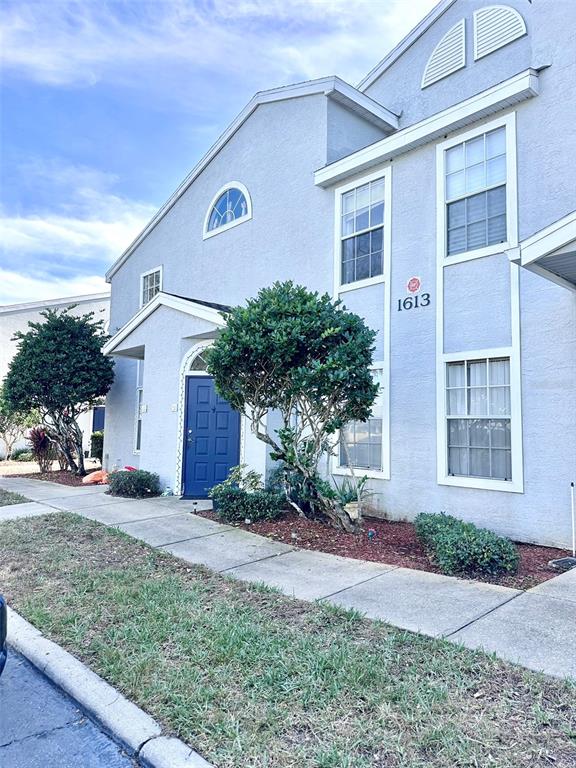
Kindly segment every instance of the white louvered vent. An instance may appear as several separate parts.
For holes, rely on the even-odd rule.
[[[421,87],[424,88],[456,71],[465,66],[465,22],[463,18],[447,32],[435,47],[428,61],[423,75]]]
[[[474,12],[474,59],[477,60],[489,54],[526,34],[526,25],[523,18],[517,10],[508,6],[495,5],[482,8]]]

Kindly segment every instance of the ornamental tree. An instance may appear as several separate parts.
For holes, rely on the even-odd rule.
[[[16,443],[20,438],[24,437],[26,430],[34,425],[38,419],[38,415],[34,412],[28,414],[12,410],[6,399],[3,385],[0,389],[0,439],[4,443],[6,459],[10,459]]]
[[[329,519],[334,526],[350,531],[358,527],[340,504],[332,487],[320,476],[318,468],[322,456],[334,452],[338,438],[338,430],[349,421],[368,419],[378,389],[370,372],[375,334],[359,316],[343,309],[340,301],[333,301],[328,294],[320,295],[286,281],[264,289],[244,307],[234,308],[227,317],[227,324],[208,353],[208,371],[213,376],[218,393],[248,418],[254,434],[272,448],[272,458],[283,462],[285,488],[288,500],[305,516],[320,515]],[[290,491],[290,475],[300,477],[299,486],[306,489],[299,500]],[[267,422],[266,415],[273,410],[280,415],[280,428],[274,429]]]
[[[82,432],[77,421],[79,416],[93,407],[108,391],[113,381],[113,362],[102,354],[101,349],[107,338],[103,329],[103,321],[94,321],[94,312],[78,317],[69,313],[73,306],[59,312],[51,310],[42,313],[44,322],[29,322],[29,331],[16,333],[14,338],[19,342],[17,352],[11,363],[4,385],[4,394],[10,409],[26,413],[37,410],[52,439],[66,458],[70,469],[81,476],[85,474],[82,443]]]

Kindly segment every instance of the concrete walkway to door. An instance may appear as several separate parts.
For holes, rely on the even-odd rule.
[[[68,510],[117,528],[137,538],[183,559],[244,580],[262,582],[278,588],[286,595],[306,600],[324,600],[360,611],[370,618],[379,619],[398,627],[489,651],[504,659],[556,676],[576,678],[576,569],[525,592],[484,583],[300,549],[194,515],[195,511],[211,506],[207,501],[184,501],[172,496],[143,500],[128,500],[107,496],[103,487],[73,488],[42,481],[0,477],[0,487],[17,492],[30,499],[31,503],[0,507],[0,520],[61,510]]]

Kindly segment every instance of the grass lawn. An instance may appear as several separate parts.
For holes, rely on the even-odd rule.
[[[0,507],[5,506],[27,502],[30,500],[24,497],[19,494],[5,490],[0,487]]]
[[[292,600],[263,587],[240,583],[165,555],[97,523],[64,513],[0,524],[0,584],[11,605],[35,625],[80,658],[220,768],[426,768],[551,766],[573,768],[576,764],[576,686],[546,678],[471,651],[365,620],[354,612]]]

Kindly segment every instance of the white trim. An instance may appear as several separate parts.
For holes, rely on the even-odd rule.
[[[519,244],[520,248],[520,256],[522,266],[526,266],[541,258],[551,254],[564,247],[576,239],[576,211],[571,213],[525,239]]]
[[[436,420],[437,442],[437,482],[441,485],[519,493],[524,493],[523,467],[521,380],[520,299],[519,274],[516,265],[510,264],[510,279],[511,345],[506,347],[459,351],[451,353],[444,353],[444,270],[456,263],[486,256],[493,252],[502,254],[509,248],[516,248],[518,243],[518,216],[515,112],[439,144],[436,148],[436,186],[437,226],[436,239],[437,248],[436,261]],[[449,476],[447,472],[446,393],[446,363],[462,360],[493,357],[509,357],[510,364],[512,481]],[[499,244],[446,258],[446,215],[444,153],[445,149],[496,128],[506,125],[507,187],[507,226],[508,238],[512,245]]]
[[[363,91],[367,89],[388,69],[394,64],[396,60],[418,40],[432,25],[439,18],[457,1],[455,0],[441,0],[392,50],[369,72],[357,86],[358,90]]]
[[[29,302],[5,305],[0,305],[0,314],[6,314],[22,312],[33,310],[40,310],[51,307],[68,306],[94,302],[110,300],[110,292],[109,292],[69,297],[52,299],[48,299],[41,301]]]
[[[379,127],[384,131],[389,132],[398,129],[398,116],[338,77],[332,76],[283,87],[258,92],[232,122],[152,218],[136,238],[107,271],[105,277],[108,282],[134,251],[182,196],[227,143],[260,105],[313,95],[323,95],[340,103],[363,118]]]
[[[509,347],[477,350],[468,350],[464,352],[438,355],[437,384],[437,411],[438,415],[437,432],[437,482],[441,485],[519,493],[523,493],[523,465],[520,368],[519,353],[515,344]],[[508,358],[510,362],[510,386],[511,408],[510,417],[511,439],[511,458],[512,480],[502,480],[489,478],[448,475],[448,452],[447,429],[448,416],[446,406],[446,364],[450,362],[465,362],[475,360],[501,358]],[[512,338],[515,343],[518,339],[516,325],[519,333],[519,324],[514,319],[517,307],[516,303],[513,299],[512,314]],[[518,295],[517,281],[512,274],[512,298]]]
[[[385,281],[384,275],[378,275],[373,277],[351,283],[344,284],[339,286],[338,291],[340,294],[349,292],[374,285],[386,282]]]
[[[136,403],[135,416],[133,440],[133,455],[141,455],[142,431],[143,426],[142,419],[142,413],[141,404],[138,400],[141,392],[143,397],[143,385],[137,385],[136,390]],[[140,447],[137,447],[138,437],[138,424],[141,423],[140,440]]]
[[[484,6],[474,11],[473,16],[473,23],[474,31],[473,35],[474,45],[474,60],[476,61],[490,54],[527,34],[527,30],[525,21],[520,12],[511,6],[501,5],[493,5],[491,6]],[[478,54],[478,36],[479,18],[482,24],[482,15],[488,15],[492,11],[504,11],[508,17],[504,21],[504,28],[510,30],[510,21],[516,22],[520,23],[521,30],[515,32],[513,37],[509,37],[503,41],[498,39],[497,29],[493,26],[491,31],[487,34],[490,40],[490,44],[482,53]],[[503,19],[501,13],[498,22],[502,26]],[[490,23],[494,24],[495,18]]]
[[[371,362],[370,371],[381,370],[385,388],[382,406],[382,451],[381,455],[382,463],[382,470],[369,469],[361,467],[352,467],[355,475],[367,476],[371,479],[390,480],[390,436],[389,432],[390,416],[389,399],[390,401],[389,383],[386,379],[387,372],[389,373],[389,360],[385,360]],[[352,476],[352,472],[348,466],[340,465],[340,437],[338,433],[338,442],[336,448],[336,453],[332,455],[330,463],[330,474],[340,476]],[[385,350],[388,345],[385,343]]]
[[[466,26],[465,19],[463,18],[447,31],[437,43],[429,57],[422,75],[421,86],[422,90],[441,80],[466,66]],[[458,51],[459,59],[448,69],[444,69],[430,76],[430,72],[436,64],[435,58],[437,53],[440,53],[439,58],[442,62],[446,63],[446,50],[442,51],[442,46],[446,46],[446,41],[451,35],[456,36],[459,32],[459,38],[457,41],[460,50]]]
[[[438,238],[439,254],[443,253],[444,266],[451,265],[504,252],[518,245],[518,207],[516,141],[516,112],[511,113],[477,127],[464,133],[461,133],[436,145],[437,176],[440,183],[437,189],[437,218],[438,236],[443,238],[441,244]],[[445,162],[445,151],[469,140],[502,127],[506,130],[506,213],[507,241],[500,243],[496,243],[477,249],[447,256],[446,227]]]
[[[532,263],[524,267],[524,268],[554,283],[575,293],[576,293],[576,285],[561,277],[538,264]]]
[[[144,299],[143,295],[144,287],[144,278],[157,272],[161,273],[160,274],[159,285],[159,289],[158,293],[162,291],[163,283],[163,265],[160,265],[140,274],[140,307],[144,307]]]
[[[358,178],[353,181],[336,187],[334,191],[335,199],[333,279],[333,294],[336,299],[340,293],[358,289],[372,285],[384,282],[386,278],[386,253],[383,254],[383,274],[346,284],[341,284],[341,245],[342,241],[341,226],[341,210],[342,197],[346,192],[373,181],[384,179],[385,186],[384,195],[384,219],[383,226],[384,230],[383,245],[384,253],[386,249],[386,241],[390,236],[390,230],[386,231],[387,226],[391,228],[391,219],[387,222],[388,215],[391,207],[391,187],[390,183],[391,171],[391,165],[387,167]]]
[[[390,136],[372,144],[316,171],[314,176],[315,184],[324,187],[330,186],[354,174],[362,172],[449,133],[453,132],[494,113],[537,95],[539,90],[539,75],[534,69],[528,69],[511,78],[419,122],[405,128]]]
[[[391,257],[392,235],[392,165],[385,168],[354,180],[335,189],[334,257],[333,297],[338,300],[343,293],[376,285],[383,285],[383,360],[372,362],[371,369],[382,369],[384,390],[382,422],[382,471],[357,469],[372,479],[390,480],[391,474],[391,437],[390,433],[391,405],[390,380],[391,312]],[[344,193],[364,184],[382,178],[384,179],[383,274],[369,279],[340,286],[341,264],[341,200]],[[333,475],[350,474],[348,468],[338,466],[339,452],[336,457],[331,455],[329,462],[329,470]]]
[[[212,199],[206,213],[203,228],[203,239],[205,240],[230,229],[252,218],[253,213],[251,197],[246,186],[242,183],[238,181],[231,181],[221,187]],[[212,211],[216,203],[223,194],[230,189],[237,189],[243,194],[246,201],[247,209],[246,214],[231,221],[212,230],[208,230],[208,226]]]
[[[184,433],[186,421],[186,400],[187,378],[191,376],[201,376],[213,378],[205,371],[190,371],[190,366],[195,358],[208,348],[213,345],[214,340],[205,340],[192,347],[184,356],[181,362],[179,376],[178,413],[176,459],[176,463],[174,479],[174,495],[182,495],[184,482]],[[241,413],[240,418],[239,453],[239,463],[244,464],[246,432],[246,419]]]
[[[103,346],[102,351],[105,355],[113,354],[117,346],[123,341],[150,315],[161,306],[166,306],[189,315],[211,322],[218,328],[224,327],[226,323],[223,314],[218,310],[198,303],[193,300],[189,300],[159,292],[152,300],[145,305]]]

